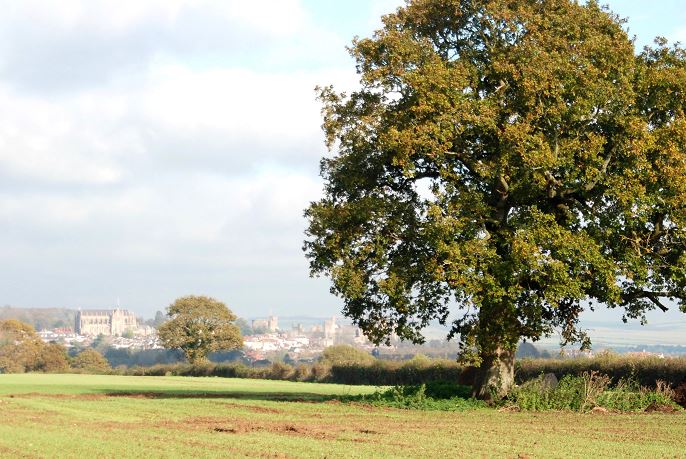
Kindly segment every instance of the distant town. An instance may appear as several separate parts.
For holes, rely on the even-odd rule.
[[[243,325],[245,355],[252,360],[261,360],[273,352],[286,351],[295,355],[309,357],[319,354],[326,347],[336,344],[351,344],[372,350],[375,346],[366,339],[359,328],[355,326],[337,323],[335,316],[324,320],[320,323],[307,326],[299,323],[286,330],[279,327],[279,317],[272,315],[264,319],[253,319],[248,330]],[[79,310],[76,314],[74,327],[60,327],[49,329],[42,329],[37,332],[45,342],[60,342],[69,348],[77,344],[82,346],[91,344],[95,339],[101,336],[110,338],[110,347],[117,349],[147,350],[152,349],[162,349],[154,327],[139,322],[134,313],[125,309],[116,308],[111,310]]]
[[[401,341],[394,337],[388,346],[376,346],[367,339],[359,328],[344,319],[338,318],[289,317],[280,318],[274,314],[262,318],[238,319],[236,323],[240,327],[244,340],[244,348],[240,351],[214,357],[220,360],[241,360],[250,364],[286,360],[291,363],[315,361],[326,347],[338,344],[349,344],[385,359],[405,359],[417,354],[438,358],[456,359],[458,352],[455,343],[440,339],[428,339],[424,345],[415,345]],[[155,319],[146,320],[123,308],[83,310],[14,308],[6,306],[0,309],[0,319],[15,318],[32,324],[44,342],[57,342],[74,351],[88,347],[97,347],[117,363],[128,364],[141,364],[137,361],[124,358],[135,354],[145,354],[148,359],[145,363],[165,363],[182,358],[164,349],[157,335],[156,328],[165,318],[163,312],[158,312]],[[557,356],[574,357],[591,357],[610,348],[614,352],[639,356],[667,357],[686,354],[686,347],[677,345],[645,345],[597,346],[593,351],[581,352],[573,348],[561,349],[548,345],[524,343],[519,348],[519,356],[532,358]]]

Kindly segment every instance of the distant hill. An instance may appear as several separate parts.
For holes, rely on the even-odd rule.
[[[77,311],[75,310],[63,308],[23,308],[8,306],[0,307],[0,320],[15,319],[32,325],[36,330],[57,328],[58,327],[69,327],[73,328]]]

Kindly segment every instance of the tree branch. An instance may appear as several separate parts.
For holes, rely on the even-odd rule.
[[[612,158],[612,153],[608,153],[608,154],[602,165],[601,172],[600,176],[595,180],[591,182],[584,187],[584,191],[588,192],[593,190],[600,180],[601,177],[607,173],[607,169]]]
[[[462,164],[474,177],[479,178],[481,177],[476,171],[477,164],[472,160],[468,158],[463,154],[455,151],[446,151],[444,155],[453,156],[459,160]]]
[[[671,297],[672,295],[668,292],[657,292],[642,290],[636,291],[622,295],[622,299],[624,304],[626,304],[635,299],[644,298],[649,300],[664,312],[667,312],[669,309],[660,302],[659,299],[661,297]]]

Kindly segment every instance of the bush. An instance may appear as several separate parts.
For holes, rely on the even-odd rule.
[[[293,367],[287,364],[278,362],[274,362],[272,365],[268,374],[268,379],[279,380],[287,380],[291,379],[292,375],[294,374]]]
[[[655,389],[649,389],[644,386],[640,386],[635,380],[621,380],[613,389],[605,392],[598,399],[598,405],[609,409],[613,409],[621,411],[644,411],[650,406],[671,406],[675,405],[674,392],[667,384],[662,381],[658,381]]]
[[[378,406],[390,407],[404,409],[447,411],[460,411],[478,408],[486,406],[485,402],[468,398],[472,388],[466,386],[462,386],[449,382],[435,382],[420,385],[398,386],[382,391],[367,395],[340,397],[339,399],[346,402],[355,402]]]
[[[74,369],[81,372],[98,374],[107,372],[111,370],[110,364],[100,353],[93,349],[86,349],[77,355],[72,359],[71,366]]]
[[[584,373],[594,371],[611,376],[614,381],[622,379],[634,379],[642,386],[655,387],[656,381],[661,380],[675,387],[683,381],[686,374],[686,357],[670,358],[622,356],[608,352],[604,352],[592,358],[548,359],[524,359],[516,362],[516,380],[520,383],[530,380],[543,373],[553,373],[559,378],[568,375],[580,376]]]
[[[596,399],[607,387],[610,381],[609,377],[595,373],[586,373],[581,376],[574,376],[568,375],[562,378],[554,389],[544,386],[542,376],[513,389],[509,397],[519,409],[530,411],[559,410],[586,411],[596,406]]]
[[[462,368],[455,362],[443,360],[427,360],[408,362],[376,361],[371,365],[336,365],[332,366],[325,362],[319,362],[312,365],[301,364],[296,367],[282,363],[275,363],[270,366],[253,368],[240,363],[218,364],[209,362],[193,365],[185,363],[181,364],[163,364],[146,367],[136,366],[123,370],[124,374],[140,376],[148,375],[161,376],[167,375],[182,376],[209,376],[266,379],[280,379],[296,381],[310,381],[357,385],[376,385],[381,386],[404,385],[414,385],[435,381],[457,381]]]
[[[39,363],[40,356],[45,346],[31,325],[15,320],[0,320],[0,373],[21,373],[29,371],[35,371]]]
[[[299,364],[301,365],[296,366],[293,373],[292,378],[293,380],[302,382],[307,381],[311,381],[313,377],[312,374],[312,367],[303,364]]]
[[[36,366],[36,370],[44,372],[53,373],[66,372],[69,368],[69,363],[67,349],[62,345],[55,343],[50,343],[43,346],[40,352]]]
[[[332,365],[372,365],[376,360],[372,355],[364,351],[349,345],[335,345],[324,348],[320,361]]]
[[[579,376],[568,375],[562,378],[556,388],[552,389],[544,386],[542,376],[527,382],[513,390],[508,398],[509,403],[524,411],[567,410],[585,412],[597,407],[620,411],[643,411],[650,406],[666,406],[676,409],[677,407],[673,399],[674,392],[665,382],[658,382],[655,389],[649,389],[639,384],[636,380],[622,379],[614,387],[610,387],[611,377],[594,372],[586,372]]]
[[[446,360],[418,360],[406,362],[382,361],[377,360],[372,365],[335,365],[331,367],[330,381],[343,384],[360,385],[416,385],[430,381],[458,381],[462,368],[457,362]]]
[[[327,363],[319,362],[321,363],[316,363],[311,366],[311,375],[309,381],[318,381],[323,382],[332,380],[331,370],[331,366]]]

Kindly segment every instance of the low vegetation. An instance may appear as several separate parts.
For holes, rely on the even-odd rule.
[[[334,345],[326,348],[323,352],[320,361],[331,366],[336,365],[372,365],[376,360],[372,355],[365,351],[349,345]]]
[[[412,395],[404,393],[394,408],[389,402],[377,408],[370,402],[335,400],[355,396],[373,397],[376,387],[225,378],[161,377],[144,378],[108,375],[3,374],[0,378],[0,457],[89,457],[96,451],[123,457],[274,457],[523,457],[641,457],[682,457],[686,415],[632,413],[620,415],[570,412],[504,412],[478,407],[462,410],[399,409]],[[455,386],[442,386],[426,384],[424,396],[440,400],[460,389]]]
[[[556,386],[546,384],[546,379],[542,376],[514,388],[509,395],[506,404],[522,410],[529,411],[563,410],[585,412],[598,408],[623,412],[653,410],[668,411],[678,411],[682,409],[673,401],[675,393],[668,385],[661,381],[657,382],[654,388],[640,386],[637,381],[629,379],[620,379],[615,385],[609,376],[591,371],[578,376],[568,375],[562,378]]]
[[[393,408],[438,411],[463,411],[468,409],[485,408],[487,403],[471,397],[472,387],[443,381],[435,381],[427,384],[404,386],[396,386],[383,390],[379,390],[371,394],[339,397],[341,401],[360,403],[378,407],[389,407]]]
[[[666,358],[660,358],[656,356],[649,356],[641,357],[620,355],[609,352],[603,352],[592,358],[540,359],[528,359],[517,362],[516,377],[520,383],[534,378],[541,374],[553,373],[559,378],[569,375],[579,376],[587,372],[597,372],[609,375],[616,381],[623,379],[632,379],[645,386],[654,386],[657,380],[662,380],[673,386],[686,382],[686,356]]]
[[[97,374],[104,373],[111,370],[109,363],[100,353],[92,349],[86,349],[75,356],[71,361],[71,368],[80,372]]]

